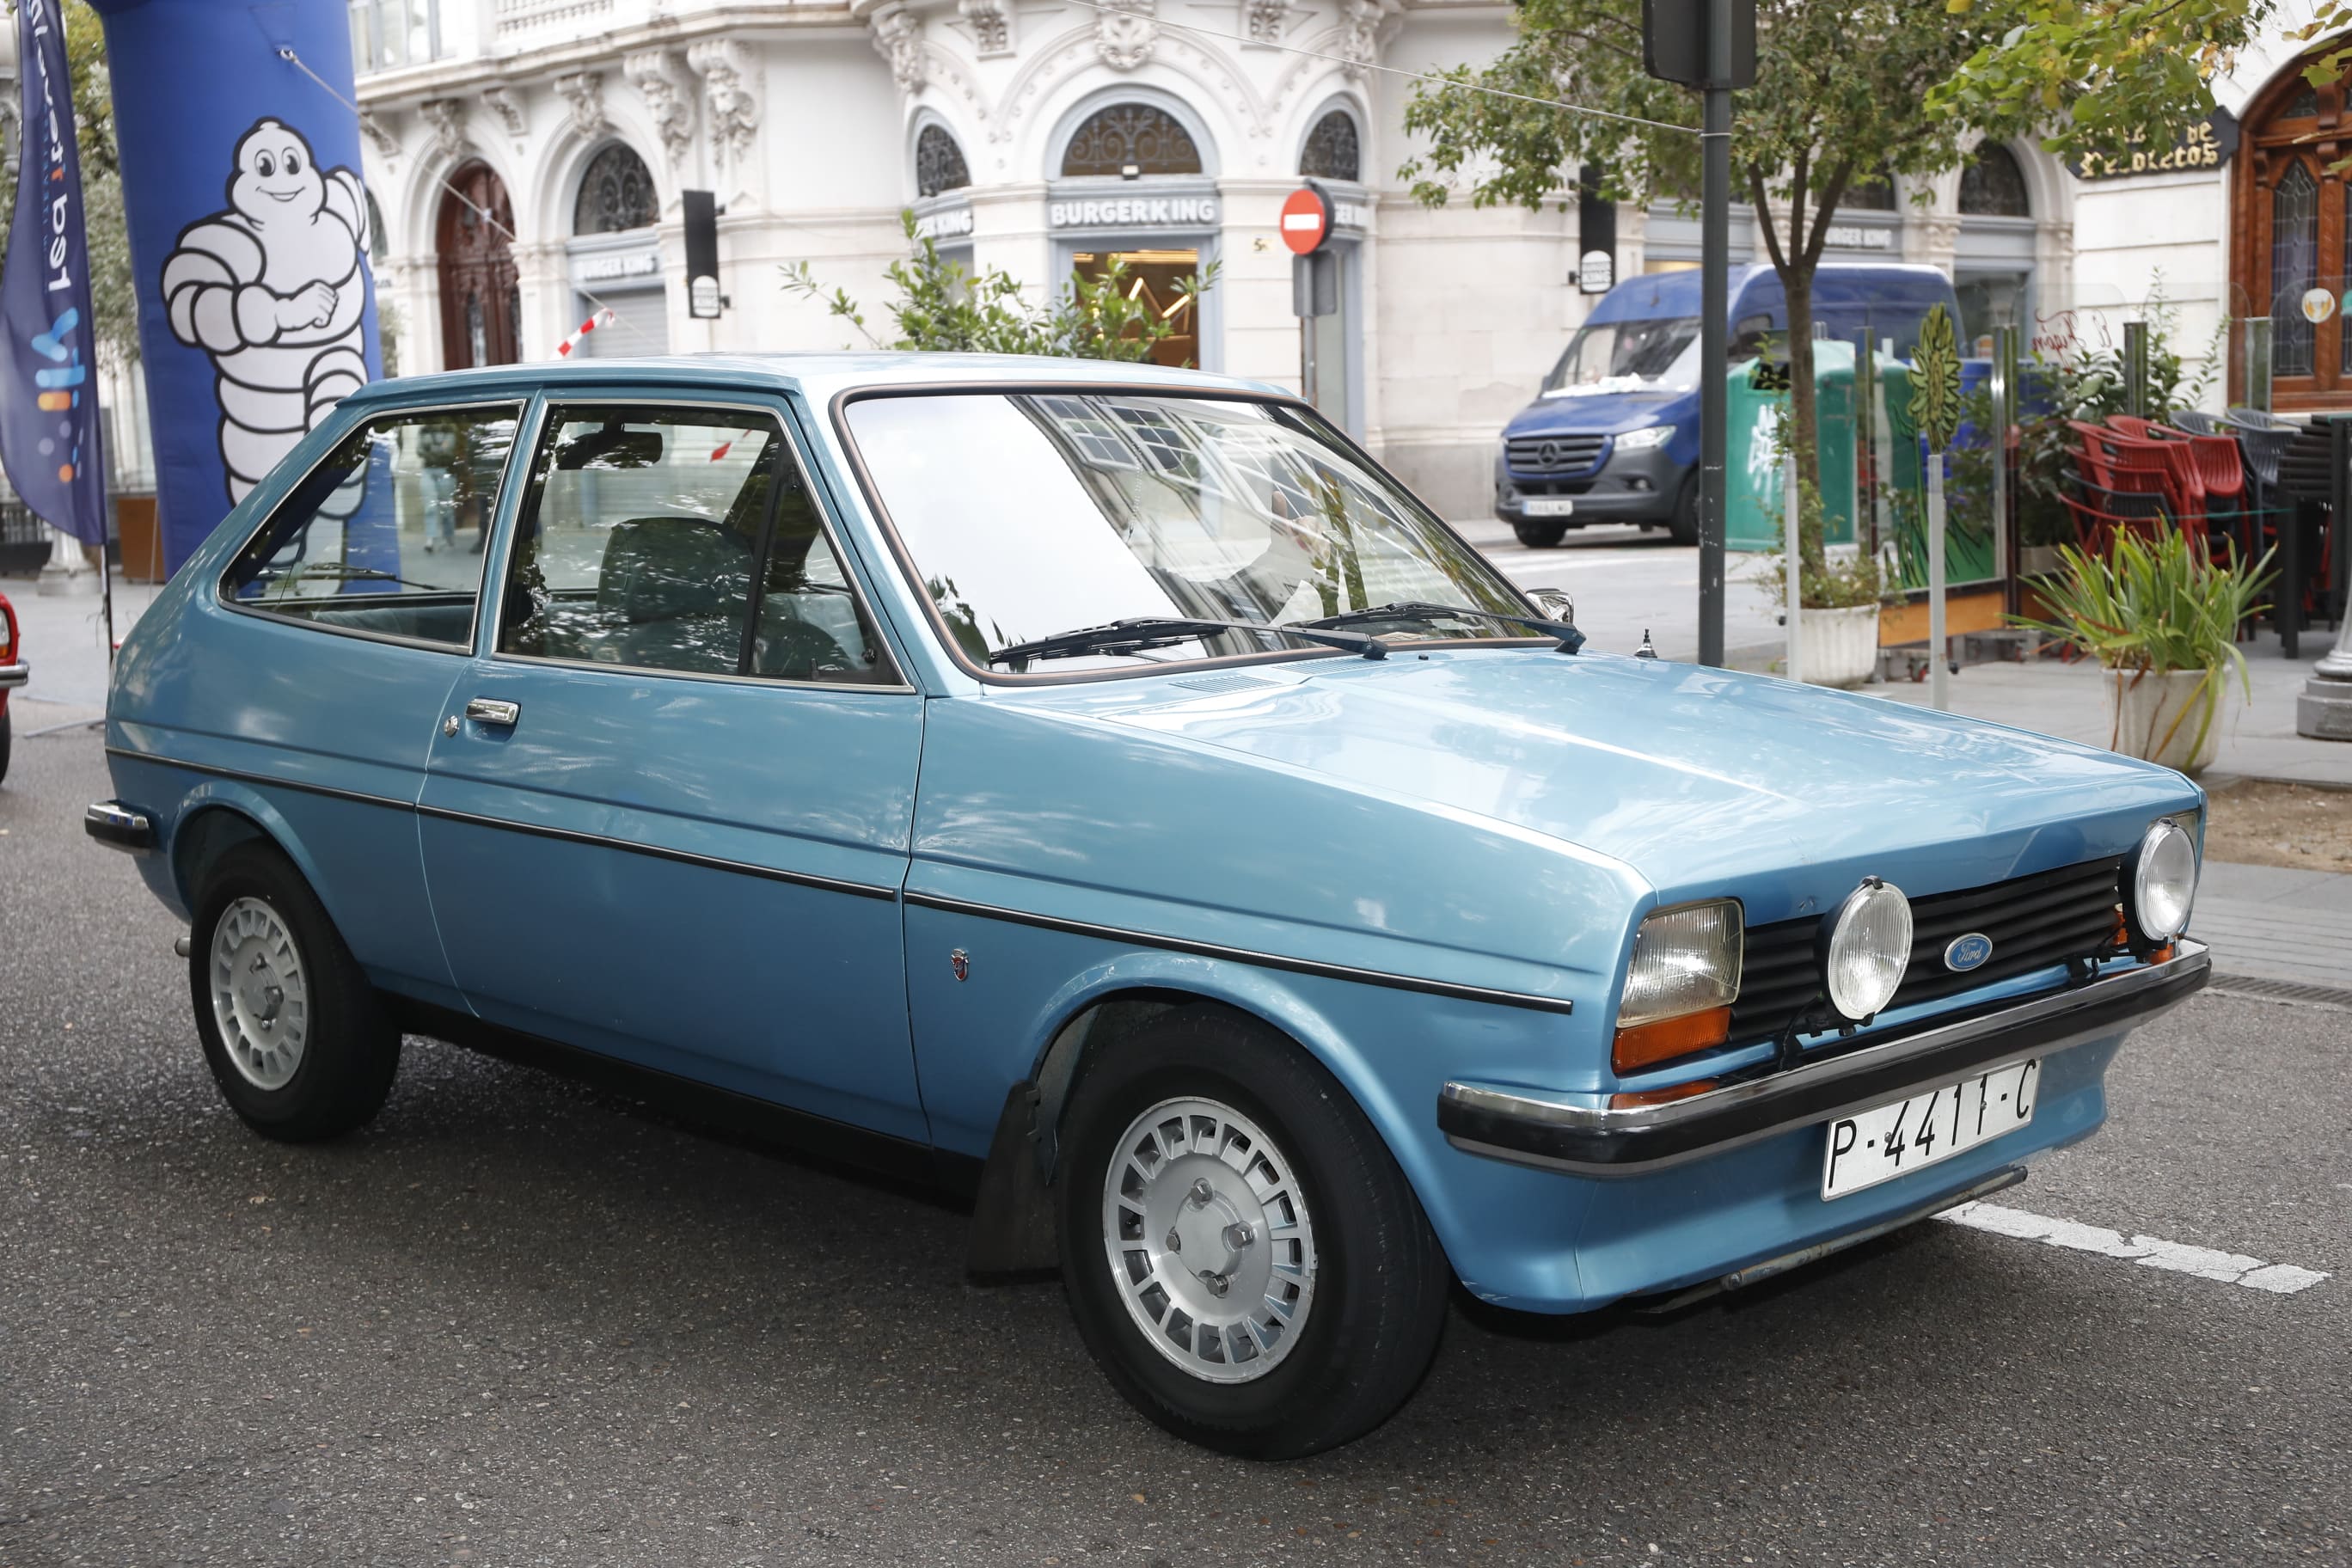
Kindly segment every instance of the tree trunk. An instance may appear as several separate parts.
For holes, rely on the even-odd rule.
[[[1816,495],[1822,494],[1811,293],[1816,262],[1805,255],[1802,247],[1791,247],[1791,258],[1786,265],[1775,264],[1784,289],[1789,326],[1790,398],[1790,445],[1795,456],[1799,478]],[[1804,540],[1804,554],[1810,565],[1822,565],[1822,543],[1816,537]]]

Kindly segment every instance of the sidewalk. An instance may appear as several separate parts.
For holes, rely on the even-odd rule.
[[[2190,935],[2211,945],[2216,973],[2314,985],[2352,994],[2352,875],[2217,862],[2204,866],[2190,926]]]
[[[89,587],[47,596],[37,595],[35,578],[0,577],[0,595],[5,595],[17,616],[24,658],[31,664],[31,679],[13,699],[31,704],[16,713],[19,731],[40,726],[42,705],[58,704],[69,708],[104,710],[108,688],[108,662],[101,598],[92,579]],[[142,611],[161,591],[161,584],[128,584],[117,579],[113,588],[116,637],[125,637]]]
[[[2294,702],[2315,662],[2335,644],[2332,631],[2305,632],[2299,658],[2282,658],[2276,636],[2268,632],[2242,647],[2254,694],[2249,704],[2233,679],[2220,747],[2208,778],[2247,777],[2352,788],[2352,742],[2315,741],[2294,733]],[[2088,659],[2067,664],[2051,656],[2022,664],[1969,665],[1948,681],[1953,711],[2103,747],[2110,741],[2099,671]],[[1859,687],[1866,694],[1925,705],[1929,689],[1924,681]]]

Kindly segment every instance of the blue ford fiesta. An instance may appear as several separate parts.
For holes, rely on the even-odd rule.
[[[1058,1265],[1083,1339],[1120,1391],[1171,1431],[1240,1455],[1301,1456],[1365,1433],[1404,1401],[1432,1360],[1454,1281],[1488,1301],[1552,1314],[1734,1287],[2021,1179],[2027,1161],[2099,1126],[2106,1067],[2126,1033],[2205,983],[2207,952],[2184,936],[2199,868],[2202,796],[2176,773],[2095,750],[1849,694],[1585,647],[1561,605],[1530,603],[1367,457],[1293,398],[1202,374],[1021,359],[782,356],[520,368],[389,382],[355,394],[234,512],[141,622],[119,658],[107,731],[115,797],[87,818],[184,916],[196,1032],[224,1096],[264,1136],[322,1140],[364,1122],[385,1099],[407,1033],[625,1083],[698,1114],[972,1194],[971,1267],[982,1274]]]

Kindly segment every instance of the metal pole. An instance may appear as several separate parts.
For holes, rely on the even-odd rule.
[[[1945,456],[1942,452],[1930,449],[1926,456],[1927,540],[1929,579],[1930,706],[1939,711],[1948,710],[1949,658],[1946,625],[1947,572],[1946,552],[1947,527],[1944,480]]]
[[[2126,411],[2132,416],[2144,418],[2151,416],[2149,406],[2147,324],[2143,320],[2124,322],[2124,347]]]
[[[1795,458],[1792,452],[1783,462],[1784,519],[1784,579],[1785,672],[1790,681],[1803,681],[1801,620],[1801,498]]]
[[[1857,539],[1873,563],[1878,559],[1879,539],[1876,517],[1877,492],[1885,477],[1875,468],[1874,423],[1875,377],[1869,332],[1866,328],[1858,332],[1854,345],[1854,464],[1856,479],[1853,520]],[[1866,468],[1872,475],[1867,486],[1861,477]]]
[[[2011,614],[2016,611],[2015,547],[2011,535],[2010,484],[2009,434],[2015,422],[2015,380],[2014,328],[2001,324],[1994,329],[1990,395],[1991,416],[1991,515],[1994,541],[1996,571],[2004,584],[2005,607]]]
[[[2245,320],[2243,388],[2243,405],[2263,413],[2272,413],[2272,370],[2273,321],[2265,316]]]
[[[1701,665],[1719,667],[1724,663],[1725,533],[1727,513],[1727,343],[1731,96],[1728,87],[1710,85],[1703,89],[1703,121],[1700,468],[1698,657]],[[1707,0],[1706,81],[1718,84],[1731,78],[1732,0]]]

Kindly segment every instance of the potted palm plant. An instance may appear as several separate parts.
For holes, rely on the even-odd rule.
[[[2151,542],[2131,533],[2120,534],[2105,555],[2090,555],[2074,545],[2058,546],[2060,571],[2040,585],[2050,619],[2021,622],[2051,633],[2099,659],[2105,692],[2111,749],[2194,774],[2213,762],[2221,732],[2220,720],[2232,668],[2245,699],[2251,700],[2251,679],[2235,641],[2239,626],[2264,606],[2256,600],[2270,578],[2268,553],[2250,567],[2216,562],[2203,541],[2169,530]]]

